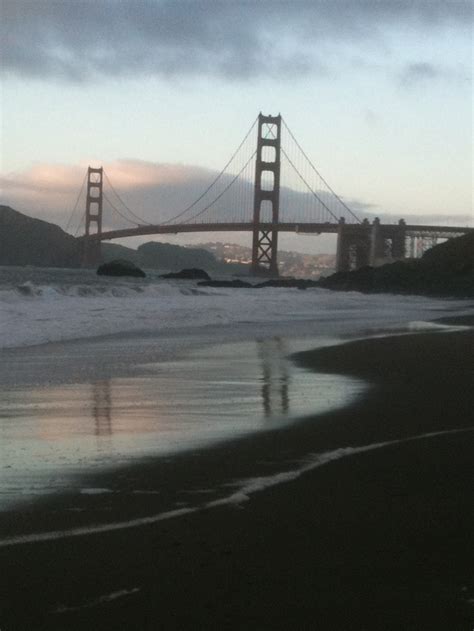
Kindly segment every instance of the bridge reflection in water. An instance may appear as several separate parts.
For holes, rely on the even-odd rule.
[[[173,450],[215,439],[230,438],[249,431],[268,429],[271,423],[278,424],[306,414],[322,412],[342,404],[359,389],[359,384],[339,376],[313,373],[298,367],[291,359],[291,353],[308,348],[309,341],[290,340],[281,336],[246,342],[231,343],[199,349],[180,360],[143,365],[140,376],[127,378],[103,379],[90,384],[89,408],[95,435],[100,438],[114,434],[118,442],[139,440],[147,448],[154,444],[158,453],[167,448]]]
[[[112,405],[111,386],[110,379],[105,379],[92,383],[91,399],[92,407],[92,413],[95,423],[95,432],[96,436],[104,436],[112,434]]]
[[[274,338],[258,342],[258,353],[261,360],[262,375],[261,382],[262,380],[261,392],[264,415],[268,417],[281,414],[288,415],[290,408],[290,379],[287,359],[288,351],[285,340],[279,337]]]
[[[0,403],[6,413],[3,417],[0,410],[0,454],[4,475],[0,482],[0,506],[17,499],[18,489],[22,489],[22,498],[61,491],[77,484],[77,476],[89,474],[93,469],[120,467],[143,457],[167,457],[182,450],[205,447],[211,444],[278,427],[304,415],[325,412],[346,403],[365,388],[364,384],[344,377],[313,373],[299,368],[290,360],[290,354],[318,343],[294,341],[282,337],[250,342],[237,342],[202,348],[177,361],[166,361],[141,366],[139,376],[106,378],[84,383],[35,386],[28,385],[3,388]]]
[[[360,384],[340,376],[313,373],[298,367],[291,359],[291,353],[308,348],[308,341],[289,340],[284,337],[271,337],[249,342],[230,343],[196,350],[183,359],[144,365],[138,377],[102,379],[89,384],[88,406],[95,436],[100,438],[113,435],[118,443],[138,441],[147,449],[154,443],[159,454],[164,448],[174,450],[205,441],[234,436],[256,430],[268,429],[271,423],[279,424],[305,414],[322,412],[342,404],[360,388]]]

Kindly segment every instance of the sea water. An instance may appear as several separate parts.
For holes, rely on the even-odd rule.
[[[466,301],[444,301],[414,296],[366,295],[355,292],[337,292],[316,288],[303,290],[282,288],[246,289],[229,289],[201,287],[194,281],[162,280],[156,272],[149,272],[146,279],[98,277],[93,270],[84,270],[0,267],[0,348],[13,348],[67,340],[82,339],[120,333],[162,333],[190,328],[216,331],[224,325],[247,326],[257,335],[276,330],[308,330],[322,336],[350,333],[358,330],[403,325],[410,321],[431,319],[446,312],[447,308],[457,312],[467,309]]]
[[[425,298],[333,292],[321,289],[220,289],[201,287],[195,282],[163,280],[153,271],[144,279],[98,278],[93,271],[27,268],[0,268],[0,509],[81,485],[81,476],[96,469],[119,467],[145,457],[160,457],[255,432],[267,431],[309,414],[320,413],[348,403],[367,389],[367,384],[343,375],[315,375],[293,365],[292,352],[392,330],[408,330],[436,317],[470,310],[470,304],[463,301],[444,301]]]

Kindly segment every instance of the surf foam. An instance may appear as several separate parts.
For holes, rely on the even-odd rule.
[[[227,505],[239,505],[249,500],[252,495],[263,492],[269,488],[296,480],[305,474],[315,469],[348,457],[388,447],[436,437],[464,433],[473,432],[474,428],[463,428],[426,433],[399,439],[374,443],[353,447],[343,447],[325,452],[310,455],[299,468],[267,476],[246,479],[237,483],[238,489],[224,498],[210,501],[194,507],[185,507],[131,520],[75,528],[68,530],[44,532],[17,536],[0,539],[0,547],[5,547],[67,539],[72,537],[85,536],[128,529],[150,525],[209,509]]]

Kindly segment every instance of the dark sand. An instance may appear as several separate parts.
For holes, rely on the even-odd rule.
[[[221,506],[146,527],[0,549],[2,600],[1,631],[55,629],[178,629],[284,629],[471,630],[474,623],[474,432],[466,431],[405,442],[338,460],[289,482],[251,496],[241,507]],[[474,334],[471,330],[453,333],[426,333],[360,341],[303,354],[297,359],[313,369],[366,377],[376,385],[355,405],[295,425],[209,449],[137,467],[135,475],[179,488],[184,477],[195,476],[197,485],[212,484],[217,470],[235,478],[255,475],[255,462],[270,461],[269,471],[286,470],[308,452],[321,452],[343,446],[357,446],[445,430],[474,427]],[[122,596],[107,602],[98,600],[102,594]],[[126,518],[131,508],[123,505],[121,517]]]

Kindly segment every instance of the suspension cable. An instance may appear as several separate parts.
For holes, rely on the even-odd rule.
[[[247,161],[239,172],[234,177],[230,182],[218,196],[209,204],[195,215],[194,215],[181,223],[188,223],[194,219],[195,219],[201,215],[207,210],[225,194],[240,176],[247,167],[248,165],[256,155],[257,151],[254,152]]]
[[[103,192],[103,196],[107,201],[112,208],[114,210],[124,219],[129,223],[138,227],[143,224],[140,224],[130,219],[123,214],[111,201],[107,195]],[[151,225],[153,224],[148,224]]]
[[[176,220],[193,208],[209,191],[218,181],[222,176],[225,172],[228,167],[233,161],[252,131],[258,120],[258,116],[252,124],[250,128],[237,148],[227,163],[220,172],[211,183],[197,199],[186,208],[179,213],[173,217],[161,223],[161,225],[165,225]],[[214,200],[215,202],[219,197]],[[195,218],[194,216],[189,219]],[[212,205],[213,201],[210,205]]]
[[[317,194],[312,188],[304,177],[299,171],[288,155],[284,149],[280,146],[281,151],[286,158],[297,174],[307,187],[312,194],[322,205],[330,214],[337,222],[339,220],[336,216],[329,208],[325,203]],[[276,138],[276,137],[272,130],[268,129],[273,137]]]
[[[79,222],[73,237],[77,237],[77,236],[82,225],[85,224],[85,220],[86,212],[84,211]]]
[[[80,190],[73,208],[66,226],[64,230],[67,232],[71,223],[76,210],[81,196],[83,191],[87,176],[87,171],[84,176]]]
[[[140,217],[130,209],[126,203],[125,203],[112,184],[107,174],[104,169],[104,174],[107,182],[111,189],[114,193],[117,198],[131,215],[137,219],[140,223],[150,225],[154,225]],[[115,210],[121,214],[116,208]],[[110,199],[108,200],[111,205]],[[134,221],[129,223],[135,223]],[[135,225],[140,225],[139,223]]]
[[[309,184],[291,160],[284,149],[281,147],[281,151],[284,155],[297,174],[307,187],[312,194],[321,204],[329,213],[336,221],[340,221],[337,217],[311,187]]]
[[[284,119],[282,119],[283,124],[293,140],[304,156],[314,171],[327,187],[336,198],[342,205],[352,216],[357,221],[361,224],[361,221],[355,214],[336,193],[319,172],[314,165],[294,136]]]

